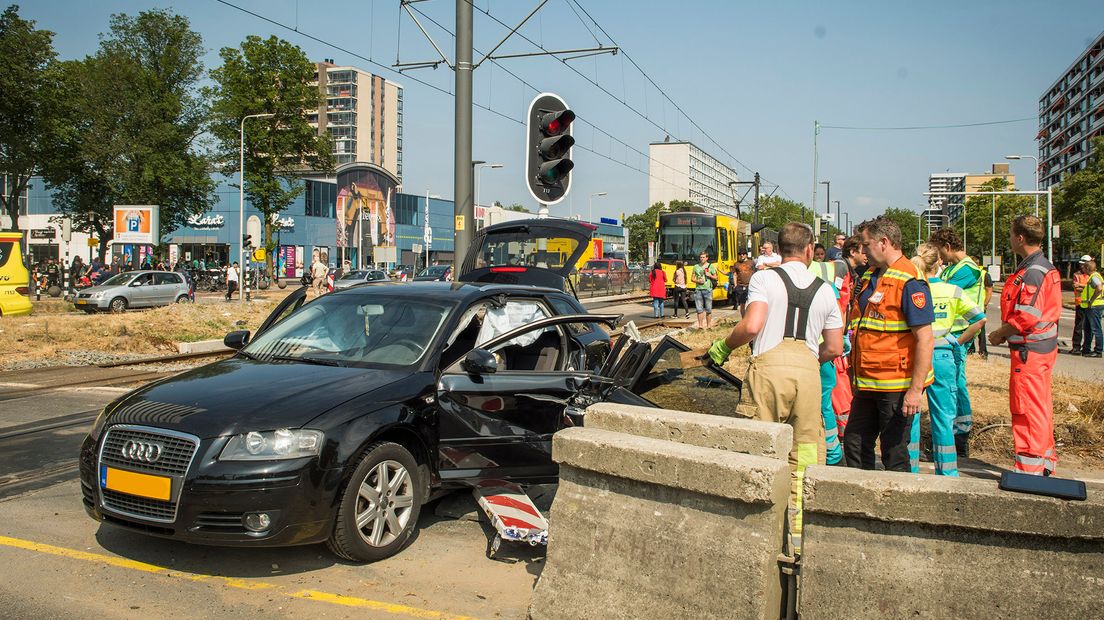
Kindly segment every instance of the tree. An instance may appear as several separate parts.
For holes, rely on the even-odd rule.
[[[213,123],[212,131],[219,143],[220,160],[226,173],[231,174],[239,171],[239,149],[241,124],[245,116],[253,114],[271,114],[275,116],[248,120],[245,135],[245,191],[252,205],[261,212],[264,228],[264,243],[270,258],[273,253],[273,218],[286,209],[303,190],[303,184],[297,175],[307,169],[322,172],[332,171],[334,165],[329,135],[321,135],[307,122],[307,112],[320,106],[322,99],[318,86],[312,84],[316,68],[300,48],[275,36],[265,39],[250,35],[238,48],[224,48],[219,52],[224,64],[210,73],[217,86],[207,91],[212,100]]]
[[[776,231],[789,222],[801,221],[804,205],[798,202],[778,196],[769,196],[760,199],[759,222]],[[805,222],[811,224],[814,214],[805,208]],[[747,217],[755,218],[753,210]]]
[[[902,245],[902,251],[906,257],[914,256],[917,246],[918,229],[921,241],[926,240],[925,230],[919,229],[922,225],[919,215],[915,212],[902,208],[888,207],[882,215],[896,222],[901,231]]]
[[[184,17],[161,10],[149,10],[134,17],[114,14],[95,56],[61,64],[60,73],[65,95],[63,104],[66,121],[55,156],[43,171],[48,183],[54,187],[61,212],[72,219],[74,229],[87,230],[99,238],[101,258],[113,233],[112,211],[115,204],[158,204],[162,232],[168,232],[184,224],[188,216],[205,212],[213,204],[215,184],[210,175],[210,160],[197,146],[206,130],[208,110],[198,91],[198,82],[203,74],[201,37]]]
[[[689,201],[672,200],[668,205],[662,202],[654,203],[642,213],[626,216],[623,223],[628,232],[629,240],[629,260],[635,262],[642,262],[648,259],[647,244],[656,241],[656,223],[661,212],[675,212],[688,209],[694,205]]]
[[[505,207],[506,210],[518,212],[531,213],[531,211],[519,203],[512,203],[509,207]]]
[[[53,142],[52,137],[56,128],[56,73],[54,69],[55,53],[52,44],[53,32],[34,28],[35,22],[20,18],[18,14],[19,6],[11,5],[0,16],[0,100],[0,170],[7,178],[0,193],[0,201],[10,220],[10,230],[19,231],[19,198],[26,191],[30,177],[41,167]]]
[[[972,196],[966,199],[964,206],[966,225],[966,252],[973,256],[989,256],[995,246],[997,255],[1002,257],[1004,264],[1014,264],[1016,259],[1013,255],[1008,241],[1011,222],[1016,216],[1034,213],[1034,199],[1027,196],[1012,196]],[[997,177],[979,186],[977,191],[1006,191],[1009,186],[1008,180]],[[952,225],[958,234],[962,235],[962,218]]]
[[[1057,242],[1061,255],[1076,257],[1086,253],[1095,255],[1094,249],[1099,249],[1104,243],[1104,136],[1091,139],[1091,152],[1086,167],[1064,178],[1057,187],[1053,199],[1053,215],[1055,222],[1060,225],[1061,237]]]

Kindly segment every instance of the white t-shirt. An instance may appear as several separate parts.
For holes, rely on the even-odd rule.
[[[756,302],[767,303],[767,317],[764,327],[752,342],[753,355],[760,355],[780,344],[784,337],[788,303],[787,290],[780,276],[771,269],[755,272],[750,280],[747,301],[748,306]],[[823,330],[843,328],[843,320],[831,286],[822,286],[816,294],[810,307],[805,338],[806,344],[814,355],[819,356],[819,344]],[[785,269],[796,287],[803,290],[816,278],[800,260],[783,263],[781,268]]]
[[[227,270],[227,282],[238,282],[238,273],[237,268],[231,266]]]
[[[780,255],[776,253],[773,253],[768,255],[764,254],[760,254],[756,259],[754,265],[756,269],[760,269],[765,264],[775,264],[774,267],[781,263],[782,259]]]

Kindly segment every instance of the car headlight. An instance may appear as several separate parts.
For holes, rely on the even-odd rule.
[[[292,459],[319,455],[324,436],[322,431],[302,429],[284,429],[269,431],[255,431],[232,436],[218,457],[220,461],[274,460]]]
[[[101,290],[100,292],[95,292],[90,294],[90,298],[93,299],[98,299],[103,298],[104,294]]]

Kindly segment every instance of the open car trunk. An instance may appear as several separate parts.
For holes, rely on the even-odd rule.
[[[456,280],[469,282],[534,285],[564,290],[565,282],[587,249],[595,229],[593,225],[567,220],[545,218],[511,221],[486,227],[477,232]]]

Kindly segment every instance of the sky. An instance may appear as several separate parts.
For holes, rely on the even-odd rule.
[[[1023,122],[969,128],[897,131],[823,129],[818,138],[819,180],[831,180],[831,197],[856,222],[892,206],[918,210],[926,204],[927,176],[933,172],[983,172],[1009,154],[1036,155],[1038,99],[1104,28],[1104,2],[1096,0],[1037,0],[771,2],[688,0],[677,3],[648,0],[550,0],[518,33],[498,50],[498,54],[617,45],[623,52],[567,61],[541,57],[489,61],[475,70],[474,91],[474,111],[473,158],[504,165],[479,172],[479,202],[519,203],[536,210],[523,179],[525,129],[512,119],[522,119],[537,90],[560,94],[577,113],[572,191],[551,213],[587,217],[590,202],[596,217],[638,212],[648,207],[647,144],[666,138],[691,141],[750,180],[759,171],[772,192],[809,204],[813,193],[813,125],[879,127],[946,125],[1031,118]],[[205,42],[207,70],[219,66],[219,48],[239,45],[247,35],[276,35],[300,46],[313,61],[328,58],[378,74],[404,85],[404,191],[453,197],[453,72],[445,67],[396,73],[392,64],[436,59],[436,52],[395,0],[326,1],[292,0],[226,0],[288,27],[270,23],[218,1],[35,0],[22,5],[21,15],[52,31],[59,58],[70,59],[93,54],[112,14],[163,8],[185,15]],[[474,48],[489,51],[539,0],[535,0],[475,0]],[[451,61],[455,40],[448,32],[455,24],[455,1],[435,0],[413,4],[420,20]],[[1020,187],[1029,189],[1034,180],[1031,159],[1011,163]],[[820,212],[826,199],[822,185],[816,197]]]

